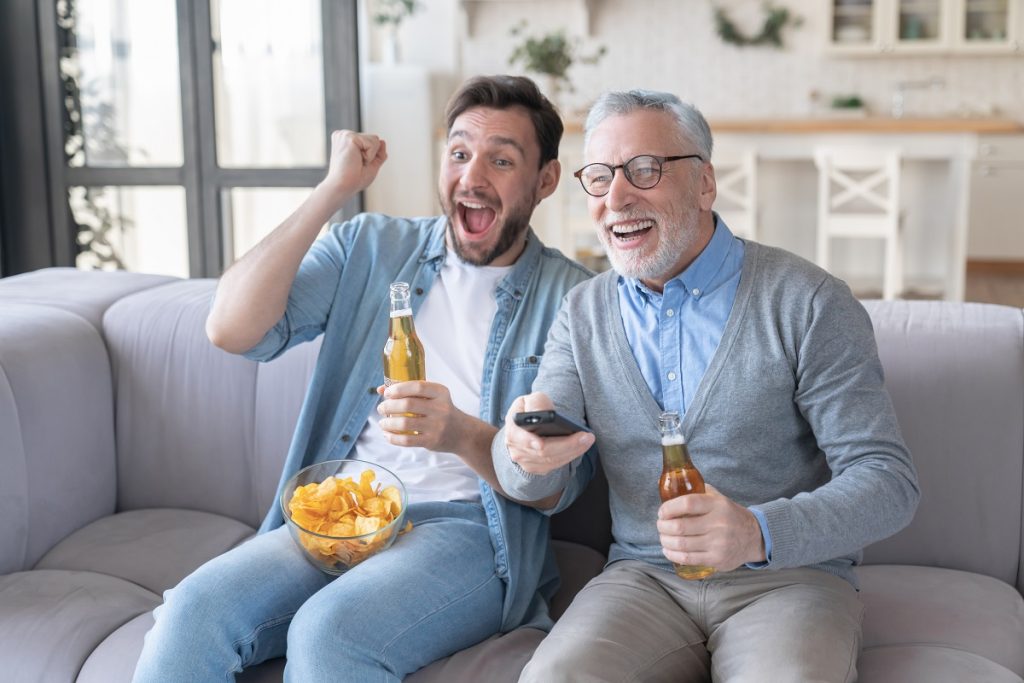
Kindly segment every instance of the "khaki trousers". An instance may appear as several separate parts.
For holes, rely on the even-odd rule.
[[[717,574],[702,581],[687,581],[670,572],[640,561],[621,561],[613,564],[585,586],[539,647],[522,674],[520,682],[551,683],[558,681],[655,682],[806,683],[817,682],[839,683],[856,680],[856,663],[860,647],[863,606],[849,582],[820,570],[803,568],[765,571],[743,569]]]

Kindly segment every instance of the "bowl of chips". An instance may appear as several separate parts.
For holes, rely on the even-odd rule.
[[[309,561],[324,572],[334,575],[341,574],[393,544],[399,534],[412,527],[405,522],[407,499],[405,488],[399,478],[387,469],[370,462],[353,459],[326,461],[304,468],[289,480],[282,493],[280,503],[290,533]]]

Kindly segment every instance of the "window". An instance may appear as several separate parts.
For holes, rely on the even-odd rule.
[[[286,217],[285,203],[293,209],[326,172],[331,129],[359,128],[355,0],[93,0],[39,0],[39,39],[44,95],[54,262],[86,268],[123,269],[186,276],[215,276]],[[353,200],[341,215],[353,215],[360,206]]]

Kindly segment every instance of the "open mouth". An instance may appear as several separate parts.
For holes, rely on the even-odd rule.
[[[651,231],[655,224],[653,220],[646,219],[642,220],[613,224],[609,230],[617,244],[627,245],[640,240]]]
[[[492,209],[478,202],[458,201],[457,206],[460,221],[466,232],[472,235],[481,235],[487,232],[495,221],[496,212]]]

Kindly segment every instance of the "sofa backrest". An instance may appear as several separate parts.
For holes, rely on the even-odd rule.
[[[1021,499],[1024,482],[1024,310],[985,304],[912,301],[884,302],[873,301],[865,303],[873,322],[888,388],[918,472],[922,496],[916,516],[907,529],[866,549],[864,562],[926,565],[973,571],[1003,580],[1024,593],[1024,506]]]
[[[214,348],[205,335],[205,321],[215,288],[215,280],[195,279],[168,284],[125,297],[110,307],[103,319],[103,331],[109,349],[114,378],[119,510],[155,507],[179,507],[226,515],[256,527],[269,508],[319,346],[319,341],[300,345],[271,363],[259,364]]]
[[[83,317],[54,307],[0,299],[0,520],[0,575],[31,568],[54,544],[84,524],[115,511],[115,471],[112,390],[108,357],[98,329]]]

